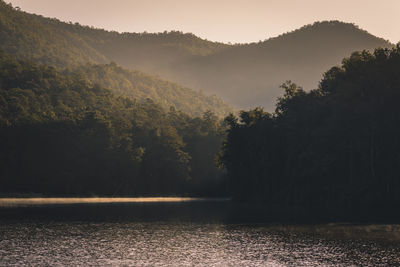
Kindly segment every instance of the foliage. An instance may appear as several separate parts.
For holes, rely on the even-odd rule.
[[[22,58],[32,58],[42,63],[62,67],[66,65],[80,65],[88,62],[97,63],[106,63],[112,61],[123,61],[127,58],[141,61],[141,65],[145,64],[143,54],[149,57],[157,57],[166,63],[173,54],[185,58],[195,55],[206,55],[224,48],[226,45],[203,40],[191,34],[187,34],[177,31],[158,33],[118,33],[81,25],[77,23],[67,23],[37,15],[26,13],[15,8],[1,0],[0,5],[0,35],[2,39],[0,43],[0,49],[12,54],[16,54]]]
[[[344,59],[341,66],[332,68],[326,72],[318,88],[307,93],[289,81],[282,86],[285,91],[284,96],[278,99],[275,114],[266,113],[260,108],[241,112],[238,119],[232,115],[226,118],[230,126],[227,137],[220,160],[226,166],[231,188],[237,199],[261,199],[271,207],[279,207],[284,210],[311,211],[314,217],[321,215],[336,218],[348,218],[354,216],[361,218],[380,215],[392,218],[400,203],[400,119],[399,115],[400,87],[400,45],[392,49],[378,49],[373,53],[366,51],[353,53],[349,58]]]
[[[386,40],[372,35],[353,24],[336,21],[314,22],[297,30],[260,42],[233,46],[202,57],[197,57],[174,66],[161,74],[194,88],[202,88],[207,92],[217,93],[228,103],[240,108],[247,108],[257,106],[262,106],[268,111],[272,112],[274,108],[274,101],[281,93],[277,86],[282,82],[290,78],[299,82],[306,88],[315,88],[322,76],[323,71],[334,65],[339,64],[344,57],[350,56],[353,51],[367,50],[372,51],[377,47],[388,48],[393,46]],[[174,75],[167,76],[171,71]]]
[[[130,71],[122,68],[115,63],[109,63],[111,64],[101,65],[87,64],[65,71],[66,73],[79,75],[83,77],[91,84],[98,84],[103,87],[108,88],[117,96],[122,96],[139,101],[146,99],[150,99],[167,110],[171,107],[184,112],[193,116],[201,116],[204,112],[211,111],[221,118],[233,110],[221,100],[215,96],[206,96],[200,92],[196,92],[188,88],[183,87],[175,83],[170,82],[136,71]]]
[[[156,34],[133,34],[127,33],[121,34],[74,24],[64,23],[55,19],[50,19],[16,10],[0,0],[0,49],[20,59],[29,59],[33,61],[55,67],[62,70],[68,67],[71,72],[79,72],[79,75],[84,75],[89,82],[98,84],[113,91],[114,94],[128,97],[132,99],[141,100],[148,98],[168,109],[172,106],[193,116],[199,116],[208,110],[212,111],[221,118],[230,112],[231,108],[215,95],[209,96],[174,83],[137,71],[129,71],[118,66],[114,61],[136,69],[151,71],[146,65],[151,61],[148,57],[153,57],[158,60],[157,66],[164,65],[174,57],[189,57],[199,54],[204,55],[219,49],[224,45],[206,41],[189,34],[185,34],[178,32],[168,32]],[[136,62],[132,66],[125,63],[129,62]],[[106,65],[98,65],[107,63],[113,61]]]
[[[0,53],[0,148],[0,187],[2,193],[40,193],[48,195],[165,195],[189,193],[203,195],[215,194],[223,183],[221,171],[217,170],[213,161],[223,137],[223,132],[216,116],[210,111],[204,113],[203,117],[192,117],[172,107],[169,112],[149,99],[141,101],[134,101],[128,98],[114,95],[111,91],[91,82],[86,72],[80,71],[60,71],[52,67],[24,60],[16,60],[4,53]],[[109,66],[89,66],[103,70]]]
[[[0,0],[0,49],[5,51],[22,59],[30,58],[35,61],[60,68],[80,66],[89,62],[93,64],[105,64],[114,61],[123,67],[157,75],[165,79],[211,94],[216,94],[230,104],[240,108],[263,105],[270,112],[274,107],[274,99],[281,93],[277,88],[280,82],[290,78],[299,82],[306,88],[314,88],[323,73],[322,71],[333,65],[339,64],[342,58],[348,56],[354,51],[393,46],[388,42],[363,31],[353,24],[336,21],[318,22],[261,42],[239,45],[228,45],[204,40],[191,34],[174,31],[159,33],[117,33],[61,21],[27,13],[15,9]],[[226,112],[226,106],[219,108],[220,101],[205,99],[200,95],[196,95],[196,111],[191,115],[198,115],[197,110],[205,111],[208,107],[218,115]],[[157,93],[155,97],[163,97],[161,91],[155,86]],[[184,106],[187,98],[175,100]],[[178,106],[169,100],[167,105]],[[126,80],[122,76],[121,84],[126,84]],[[180,90],[178,94],[191,95]],[[154,100],[164,106],[165,103]],[[184,112],[191,112],[188,108]]]

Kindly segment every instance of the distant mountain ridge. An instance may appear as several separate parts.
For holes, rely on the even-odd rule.
[[[228,102],[242,108],[247,108],[251,106],[264,106],[269,110],[273,109],[275,100],[282,93],[278,86],[287,80],[293,80],[307,89],[316,88],[324,72],[331,67],[340,63],[343,58],[349,56],[352,52],[362,50],[372,50],[377,47],[392,48],[392,44],[385,40],[374,36],[352,24],[335,21],[324,21],[305,26],[299,29],[262,42],[235,46],[215,53],[198,60],[177,67],[171,75],[177,80],[194,88],[203,88],[207,92],[216,92]]]
[[[292,80],[308,89],[316,88],[324,72],[332,66],[340,63],[343,58],[348,56],[354,51],[393,46],[388,41],[374,36],[352,24],[335,21],[318,22],[261,42],[238,45],[231,45],[213,42],[201,39],[192,34],[184,34],[180,32],[167,32],[155,34],[143,33],[117,33],[74,24],[70,24],[15,10],[4,2],[0,2],[0,49],[19,57],[32,58],[36,61],[60,67],[67,66],[77,66],[87,62],[101,64],[114,61],[125,67],[157,75],[165,79],[177,82],[191,88],[203,91],[208,94],[215,94],[236,107],[243,108],[254,106],[263,106],[268,110],[273,110],[275,99],[282,93],[278,86],[287,80]]]
[[[132,71],[122,68],[115,63],[109,64],[114,59],[107,56],[108,51],[124,51],[123,45],[135,43],[134,47],[140,47],[139,54],[143,54],[142,49],[148,49],[156,38],[162,47],[169,51],[175,42],[186,55],[196,53],[206,55],[223,44],[214,44],[208,47],[208,42],[189,34],[183,35],[176,32],[171,32],[159,35],[147,34],[122,34],[61,22],[55,19],[50,19],[20,11],[0,0],[0,50],[19,59],[29,59],[42,64],[53,66],[72,72],[84,72],[89,82],[98,84],[109,89],[118,96],[125,96],[139,101],[149,98],[166,109],[172,107],[193,116],[201,116],[204,112],[211,111],[219,117],[223,117],[234,110],[215,95],[207,95],[203,93],[178,84],[164,80],[159,77],[138,71]],[[199,43],[195,52],[190,52],[194,42]],[[114,48],[109,47],[110,42],[114,44]],[[111,42],[116,39],[120,41]]]
[[[34,59],[39,62],[57,66],[74,65],[90,62],[95,63],[108,63],[113,60],[123,65],[125,59],[135,59],[135,66],[141,66],[140,70],[145,70],[146,62],[142,61],[156,58],[160,63],[164,61],[161,65],[165,65],[169,62],[186,59],[193,56],[203,56],[214,53],[229,46],[222,43],[216,43],[201,39],[192,34],[175,31],[160,33],[120,33],[81,25],[77,23],[66,23],[59,20],[28,13],[18,10],[0,0],[0,32],[2,39],[0,43],[0,48],[9,53]]]

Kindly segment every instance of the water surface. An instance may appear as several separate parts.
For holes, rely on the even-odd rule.
[[[400,266],[400,225],[358,225],[336,224],[308,225],[255,224],[240,224],[228,222],[227,201],[198,201],[140,202],[125,202],[75,203],[11,206],[7,205],[0,207],[0,266],[181,266]]]

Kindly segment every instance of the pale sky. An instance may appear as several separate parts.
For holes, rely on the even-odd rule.
[[[237,43],[245,43],[263,40],[317,21],[326,20],[338,20],[346,22],[352,22],[371,33],[395,43],[400,42],[400,0],[240,0],[5,0],[25,11],[59,19],[63,21],[70,21],[99,28],[124,32],[160,32],[174,30],[193,33],[202,38],[214,41]]]

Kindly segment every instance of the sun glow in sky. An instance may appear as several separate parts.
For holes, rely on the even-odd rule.
[[[54,17],[64,21],[78,22],[82,24],[122,32],[160,32],[174,30],[189,32],[206,39],[216,41],[238,43],[245,43],[263,40],[317,21],[328,20],[337,20],[354,23],[371,33],[395,43],[400,42],[400,20],[398,15],[400,10],[400,0],[334,0],[222,0],[85,0],[7,0],[25,11],[42,15],[48,17]]]

